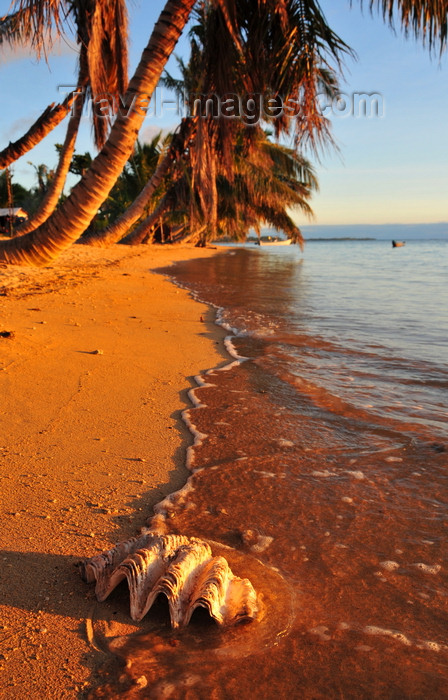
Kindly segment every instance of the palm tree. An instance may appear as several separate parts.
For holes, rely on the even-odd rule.
[[[72,108],[75,98],[75,93],[73,92],[67,96],[63,103],[55,105],[55,102],[49,105],[32,125],[25,134],[14,142],[10,142],[0,153],[0,170],[6,168],[25,154],[39,143],[65,118]]]
[[[0,208],[8,208],[10,205],[10,201],[8,181],[9,179],[12,196],[14,206],[23,206],[29,195],[29,193],[21,184],[12,182],[12,174],[7,170],[3,170],[5,171],[0,173]]]
[[[78,86],[66,99],[62,105],[50,105],[28,131],[26,135],[0,153],[0,168],[5,167],[35,145],[66,116],[81,91],[91,96],[105,94],[122,95],[127,87],[128,54],[127,47],[128,31],[128,18],[125,0],[54,0],[47,2],[40,0],[15,0],[12,13],[0,19],[0,47],[4,42],[13,46],[30,42],[39,59],[53,45],[55,31],[59,36],[65,33],[64,26],[73,22],[76,28],[76,39],[80,49]],[[93,113],[95,144],[101,148],[107,135],[108,119]]]
[[[44,264],[81,235],[88,225],[113,185],[129,155],[143,116],[137,109],[126,120],[120,114],[112,129],[110,137],[104,148],[93,162],[90,170],[72,192],[70,196],[48,221],[30,234],[14,239],[15,246],[5,244],[0,247],[0,260],[36,264]],[[194,0],[169,0],[155,29],[130,88],[131,94],[127,96],[127,100],[141,90],[133,91],[136,84],[145,92],[151,93],[156,81],[186,22],[194,5]],[[241,41],[236,34],[232,14],[228,13],[227,2],[217,0],[221,10],[216,16],[228,45],[234,40]],[[324,26],[326,31],[325,37],[313,36],[316,47],[322,46],[325,52],[329,41],[329,50],[336,55],[342,44],[323,22],[318,31]],[[269,5],[271,20],[277,17],[279,4],[273,0],[253,0],[251,11],[266,12]],[[207,192],[207,179],[200,190],[203,203],[208,202],[214,205],[216,197],[213,191]],[[299,27],[289,39],[294,40],[296,46],[302,43],[303,37]],[[202,152],[211,154],[212,150],[204,137]],[[145,81],[139,79],[146,74],[152,83],[150,91]],[[296,2],[283,0],[280,4],[294,8]],[[156,57],[149,66],[148,59],[152,52]],[[157,53],[163,57],[163,62],[158,61]],[[215,70],[213,76],[218,77],[220,70]],[[213,168],[213,158],[209,165]],[[218,79],[215,86],[220,87]],[[237,0],[243,4],[245,0]]]
[[[327,137],[328,131],[320,113],[316,113],[316,74],[324,81],[331,61],[340,62],[340,55],[349,48],[330,30],[316,0],[214,0],[221,11],[214,16],[222,28],[218,52],[215,45],[209,53],[212,72],[216,79],[214,87],[222,95],[221,88],[233,84],[237,66],[245,69],[238,72],[248,87],[265,86],[267,76],[274,77],[275,94],[299,94],[301,109],[297,119],[296,142],[302,144],[304,135],[315,144]],[[81,235],[108,194],[130,155],[145,113],[136,104],[126,118],[119,114],[113,125],[108,139],[89,170],[64,203],[43,225],[31,233],[0,245],[0,260],[28,264],[46,264]],[[140,95],[150,96],[195,4],[194,0],[168,0],[143,55],[126,96],[127,105]],[[371,0],[370,7],[380,7],[386,20],[392,21],[395,10],[406,31],[411,31],[428,42],[431,49],[439,42],[441,51],[445,48],[447,39],[447,18],[446,3],[437,0]],[[46,8],[47,14],[63,5],[65,0],[28,0],[35,7]],[[258,60],[260,28],[270,19],[268,36],[263,35],[263,56]]]
[[[448,10],[446,2],[442,0],[369,0],[368,5],[372,12],[376,6],[382,14],[384,21],[389,23],[392,28],[396,27],[397,23],[401,24],[406,36],[412,33],[417,40],[422,40],[424,45],[428,46],[431,51],[438,48],[441,55],[446,48],[448,36]],[[362,5],[363,0],[359,0]]]
[[[229,20],[222,8],[202,5],[196,15],[197,22],[191,32],[191,56],[188,64],[178,60],[183,80],[174,80],[169,74],[163,79],[164,84],[186,98],[191,114],[200,115],[194,141],[187,152],[189,193],[188,200],[190,236],[195,228],[201,227],[200,245],[217,235],[220,195],[224,192],[237,198],[241,193],[235,183],[242,178],[243,162],[238,162],[238,157],[244,150],[244,158],[253,165],[261,154],[259,121],[273,122],[277,136],[290,130],[292,121],[277,113],[274,118],[263,112],[261,102],[255,103],[246,121],[239,112],[238,118],[229,119],[225,114],[211,115],[207,112],[208,106],[218,95],[240,95],[247,91],[249,95],[269,96],[287,103],[293,96],[300,99],[306,107],[304,116],[299,113],[296,123],[300,125],[295,140],[298,149],[307,138],[314,145],[328,137],[328,125],[317,105],[317,93],[323,91],[335,93],[337,83],[335,73],[327,65],[327,53],[336,59],[349,48],[323,24],[312,34],[294,2],[280,3],[284,13],[266,3],[259,4],[259,14],[253,12],[253,2],[238,0],[233,7],[234,25],[228,26]],[[127,242],[140,239],[148,225],[138,226],[137,232],[127,237]],[[287,219],[282,218],[286,227],[298,240],[300,235]],[[247,180],[247,207],[254,204],[254,192],[249,193],[250,186]],[[315,57],[315,62],[304,60],[302,54],[311,51]],[[264,57],[269,57],[270,68],[258,69]],[[216,47],[224,38],[225,49],[217,56]],[[279,71],[272,70],[272,66],[278,60]],[[243,115],[248,106],[244,101],[241,108]],[[285,38],[289,55],[285,56]],[[264,184],[269,190],[269,178]]]
[[[315,173],[309,162],[294,150],[272,142],[264,131],[258,127],[249,148],[244,136],[244,130],[241,126],[239,137],[233,148],[233,160],[232,177],[228,179],[223,169],[216,175],[217,204],[216,225],[212,228],[206,215],[201,215],[200,196],[197,187],[192,186],[191,169],[184,157],[184,175],[173,184],[159,201],[155,209],[121,242],[135,245],[151,238],[157,228],[163,223],[169,230],[176,230],[176,240],[184,239],[203,245],[211,238],[216,239],[224,237],[234,240],[245,240],[250,228],[258,229],[266,223],[284,232],[295,242],[302,244],[302,234],[287,212],[291,209],[300,210],[310,217],[312,212],[308,202],[313,192],[318,188]],[[198,215],[192,220],[189,214],[193,205]]]
[[[125,98],[126,104],[132,106],[127,114],[118,114],[105,144],[82,179],[73,189],[69,197],[51,216],[44,224],[29,234],[0,244],[0,260],[14,264],[43,265],[55,258],[63,250],[80,237],[108,195],[131,154],[140,127],[145,117],[141,104],[142,98],[147,104],[147,98],[151,96],[163,69],[183,30],[194,4],[194,0],[168,0],[155,27],[135,73],[129,84]]]
[[[80,239],[80,243],[101,246],[101,241],[103,237],[107,236],[110,229],[127,211],[134,203],[144,185],[150,180],[158,165],[163,158],[167,148],[167,136],[163,139],[160,131],[149,143],[142,143],[137,139],[134,151],[106,200],[89,228]],[[143,209],[147,213],[152,206],[152,201]],[[163,183],[156,191],[155,197],[163,187]]]
[[[162,151],[156,167],[150,175],[146,178],[146,182],[127,209],[112,222],[106,229],[83,238],[83,243],[99,247],[106,247],[122,239],[148,208],[151,200],[161,186],[164,179],[175,170],[176,163],[182,156],[194,131],[195,122],[194,118],[187,118],[181,122],[179,129],[171,135],[169,145]]]
[[[47,220],[57,205],[63,190],[69,170],[73,155],[82,113],[82,104],[78,104],[75,111],[71,116],[68,125],[65,140],[59,156],[59,161],[50,185],[35,214],[24,223],[17,228],[15,233],[20,236],[34,230],[41,224]]]
[[[134,150],[122,173],[118,179],[108,198],[101,209],[101,213],[108,223],[108,227],[124,214],[136,199],[144,186],[151,178],[167,148],[166,141],[160,132],[147,143],[136,142]]]
[[[65,140],[59,155],[59,162],[52,182],[37,212],[16,230],[17,235],[23,235],[33,230],[46,221],[57,205],[63,190],[72,159],[81,118],[83,105],[88,94],[122,94],[127,84],[127,47],[126,38],[127,14],[124,0],[116,0],[109,2],[107,11],[104,10],[104,3],[97,0],[74,0],[67,9],[73,17],[77,28],[77,41],[80,47],[78,77],[78,85],[75,92],[78,96],[69,121]],[[93,122],[96,145],[103,146],[106,137],[108,124],[107,119],[102,118],[94,113]],[[22,19],[15,22],[16,37],[19,41],[28,30],[29,19],[23,7],[26,0],[21,0],[22,9],[18,13]]]
[[[32,42],[38,56],[45,50],[45,38],[51,45],[51,33],[48,33],[50,26],[60,27],[60,18],[56,7],[46,4],[39,8],[23,7],[5,16],[0,18],[0,45],[7,43],[13,46],[21,43]],[[70,93],[63,103],[57,105],[53,103],[48,106],[23,136],[15,142],[10,144],[0,152],[0,169],[4,169],[35,146],[66,117],[72,107],[75,97],[74,93]]]
[[[300,108],[295,120],[276,115],[270,120],[277,136],[294,128],[296,149],[308,142],[314,149],[331,141],[328,125],[316,103],[319,94],[336,95],[337,77],[332,61],[341,68],[341,56],[352,51],[328,26],[317,1],[305,0],[299,2],[281,1],[273,8],[269,2],[258,3],[253,0],[233,0],[208,4],[202,2],[196,14],[197,23],[191,33],[191,56],[188,65],[178,59],[182,81],[165,74],[163,84],[187,98],[191,113],[197,114],[193,105],[202,94],[202,108],[212,94],[240,93],[245,89],[250,93],[282,98],[285,104],[298,95]],[[309,190],[298,190],[307,180],[302,173],[295,173],[286,185],[283,174],[278,174],[278,156],[298,167],[306,162],[297,155],[294,163],[293,152],[266,141],[262,146],[257,140],[257,130],[249,128],[245,134],[247,153],[237,165],[234,152],[237,140],[243,136],[237,121],[201,119],[188,153],[190,176],[186,208],[190,213],[189,235],[195,237],[192,229],[201,227],[201,243],[224,232],[235,237],[239,221],[241,236],[245,237],[249,226],[258,226],[261,219],[284,231],[297,242],[302,242],[301,234],[288,215],[285,207],[296,205],[311,215],[307,200],[318,182],[308,180]],[[405,30],[424,37],[432,49],[437,36],[442,50],[446,43],[447,8],[435,3],[385,0],[377,3],[371,0],[370,10],[378,3],[386,20],[393,22],[395,12],[400,13]],[[142,241],[161,216],[166,216],[175,196],[169,192],[154,212],[124,239],[127,243]],[[265,163],[273,163],[272,177],[260,167],[245,178],[243,168],[253,168],[260,151],[264,153]],[[260,114],[255,111],[254,122],[258,121]],[[279,188],[278,175],[284,186]]]
[[[243,142],[236,148],[234,177],[230,180],[222,175],[218,178],[218,192],[219,196],[217,229],[213,238],[226,237],[235,240],[245,240],[251,228],[259,231],[261,226],[267,224],[282,232],[295,243],[303,244],[303,238],[300,230],[290,216],[290,211],[300,211],[311,218],[312,212],[309,201],[313,193],[319,189],[315,173],[310,163],[294,149],[272,142],[262,130],[257,129],[257,147],[247,150]]]
[[[180,187],[174,184],[164,195],[160,200],[154,210],[145,218],[125,237],[120,242],[129,245],[137,245],[146,241],[152,240],[154,231],[157,225],[163,225],[165,217],[169,218],[169,214],[172,210],[176,201],[182,201],[179,196]],[[182,230],[186,227],[181,224]]]

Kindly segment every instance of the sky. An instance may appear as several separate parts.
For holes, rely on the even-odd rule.
[[[321,189],[313,198],[314,223],[322,225],[448,222],[448,55],[431,57],[426,49],[412,38],[405,40],[400,29],[395,35],[378,15],[360,11],[360,1],[354,0],[351,10],[349,0],[321,0],[321,5],[330,25],[357,53],[357,62],[348,57],[341,92],[344,99],[327,109],[338,149],[322,153],[315,165]],[[28,47],[18,51],[0,50],[0,92],[2,99],[0,118],[0,149],[22,135],[48,104],[62,100],[64,96],[62,85],[72,85],[76,74],[76,49],[69,40],[63,40],[47,60],[37,61]],[[129,3],[131,45],[131,76],[165,0],[133,0]],[[29,187],[35,184],[35,172],[29,161],[35,165],[45,163],[54,168],[57,160],[54,144],[64,141],[64,122],[45,140],[13,165],[13,180]],[[168,104],[156,116],[147,116],[140,133],[142,140],[148,139],[161,129],[174,128],[179,119],[174,108]],[[368,117],[354,107],[357,95],[375,95],[379,109]],[[84,118],[76,149],[80,153],[93,150],[89,120]],[[183,36],[175,52],[186,57],[188,53],[188,40]],[[10,0],[0,0],[0,16],[7,13]],[[299,224],[311,223],[299,214],[295,218]],[[157,95],[169,101],[169,95],[161,89]]]

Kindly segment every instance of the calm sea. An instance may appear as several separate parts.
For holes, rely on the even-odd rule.
[[[169,531],[198,536],[230,548],[225,553],[237,574],[251,578],[264,608],[259,621],[235,630],[220,631],[200,617],[180,635],[157,623],[121,651],[137,684],[127,697],[214,699],[448,698],[448,584],[447,549],[448,519],[448,241],[411,241],[395,250],[388,241],[309,241],[303,254],[297,246],[241,249],[171,267],[168,274],[202,300],[217,306],[218,321],[230,331],[229,349],[239,361],[203,376],[204,385],[194,391],[199,405],[185,416],[203,438],[190,453],[192,491],[173,501],[167,522]],[[148,685],[138,690],[137,679],[144,677]]]

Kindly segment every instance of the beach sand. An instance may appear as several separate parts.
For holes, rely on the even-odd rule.
[[[104,660],[88,641],[89,619],[97,607],[91,587],[80,579],[75,563],[136,534],[152,514],[153,505],[186,482],[185,451],[192,438],[179,416],[188,401],[186,393],[197,373],[224,361],[223,332],[214,323],[214,313],[150,269],[170,264],[174,260],[213,255],[215,251],[190,248],[116,246],[105,251],[75,246],[50,267],[40,269],[8,267],[0,269],[0,332],[7,332],[0,336],[0,474],[1,542],[0,611],[0,696],[4,699],[80,698],[96,683],[98,667]]]

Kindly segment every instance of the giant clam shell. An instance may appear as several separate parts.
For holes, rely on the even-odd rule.
[[[230,625],[255,619],[258,611],[256,592],[249,580],[236,577],[232,572],[225,557],[213,556],[209,545],[202,540],[178,535],[161,535],[147,531],[139,536],[118,544],[113,549],[88,559],[80,565],[81,575],[86,582],[96,581],[95,593],[99,602],[104,601],[120,582],[127,578],[130,594],[130,615],[133,620],[140,621],[148,611],[159,594],[164,593],[168,600],[171,622],[173,629],[187,625],[196,607],[204,607],[220,625]]]

